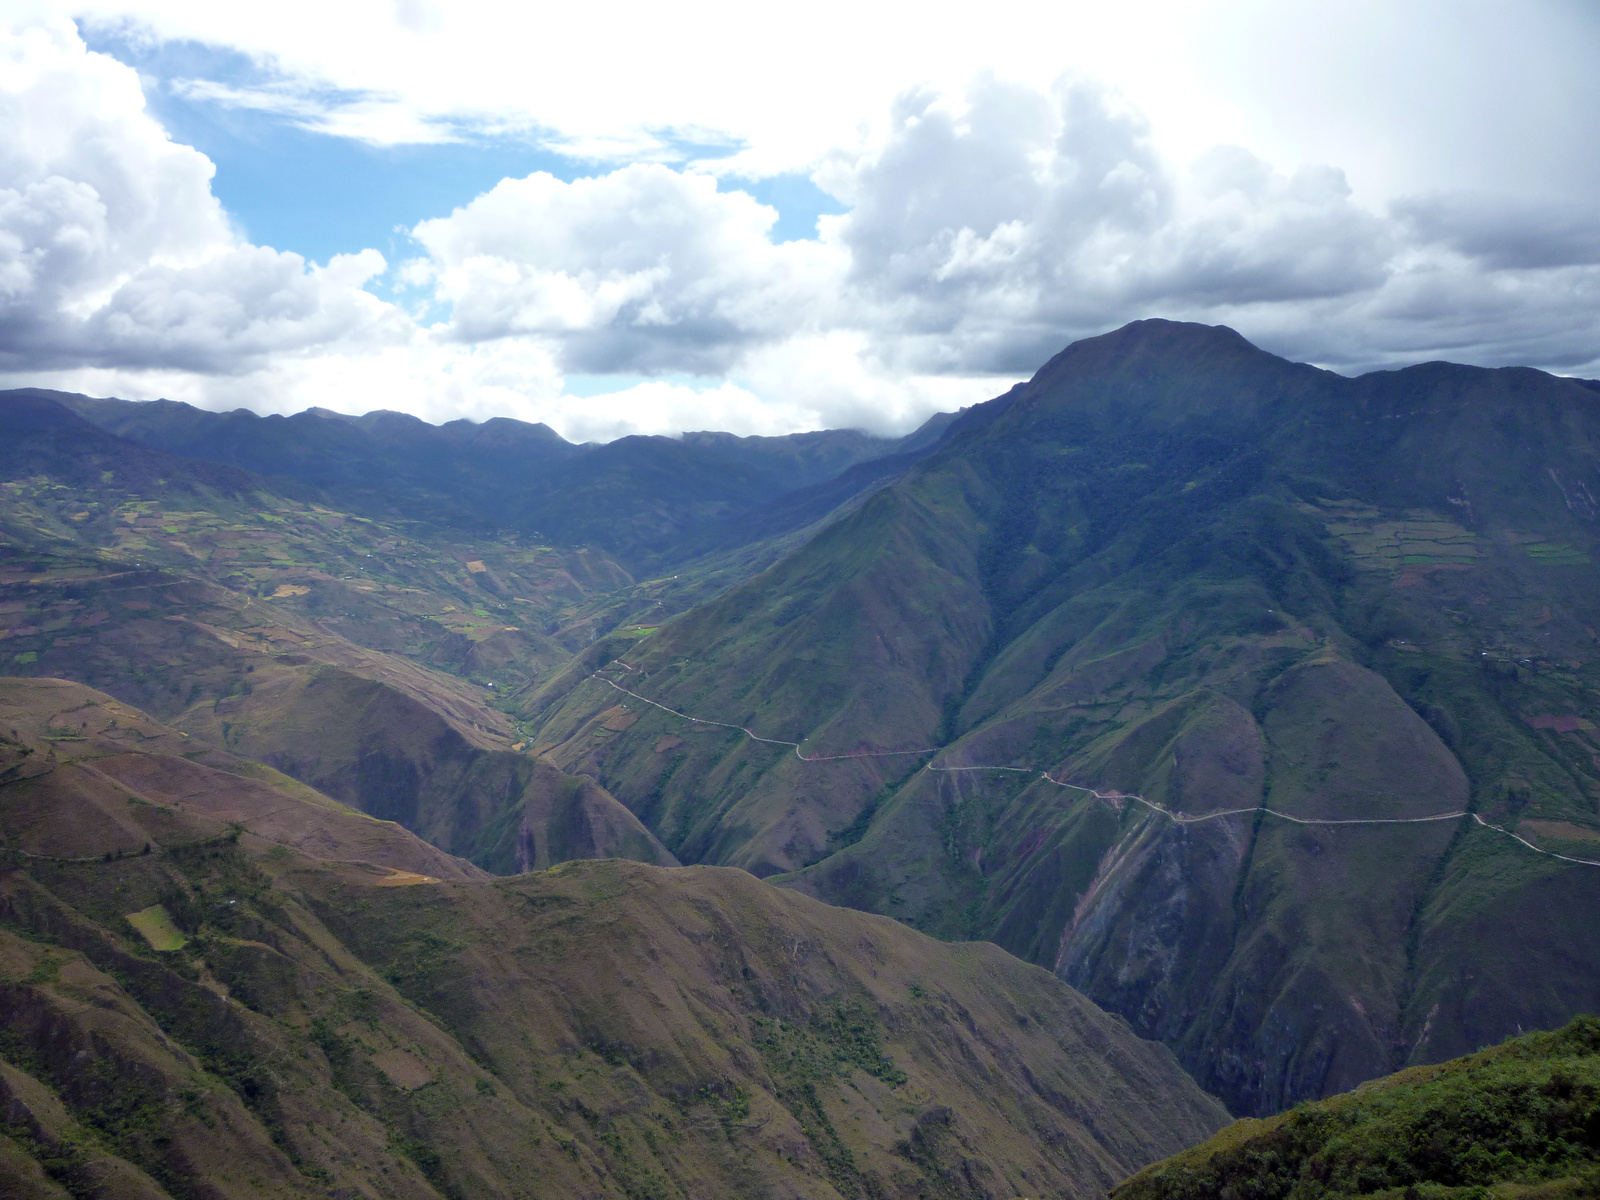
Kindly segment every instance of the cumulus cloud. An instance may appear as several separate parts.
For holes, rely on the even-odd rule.
[[[726,372],[739,353],[757,344],[792,335],[809,321],[822,318],[812,307],[840,283],[845,262],[833,248],[814,242],[771,243],[769,234],[778,214],[742,192],[720,192],[713,177],[636,164],[601,177],[565,183],[545,173],[503,182],[450,216],[422,222],[412,233],[428,254],[409,278],[432,283],[436,297],[453,305],[450,335],[468,343],[523,335],[559,341],[568,369],[589,373],[678,371],[705,374]]]
[[[20,29],[0,43],[0,369],[43,368],[83,365],[164,366],[211,373],[247,369],[262,357],[381,335],[389,313],[360,285],[386,266],[377,251],[365,251],[313,270],[297,255],[250,245],[236,234],[210,188],[213,166],[203,155],[172,140],[146,110],[136,74],[108,57],[87,52],[69,23],[43,22]]]
[[[533,336],[555,346],[565,369],[585,372],[765,374],[768,386],[786,387],[770,370],[781,345],[829,347],[812,368],[838,384],[848,376],[869,395],[864,375],[999,377],[1027,373],[1068,338],[1153,311],[1346,295],[1380,285],[1394,244],[1388,223],[1354,204],[1342,175],[1329,168],[1304,169],[1286,178],[1241,149],[1219,149],[1182,173],[1156,153],[1143,118],[1107,89],[1083,80],[1047,92],[983,78],[957,97],[919,89],[898,100],[885,136],[867,150],[830,160],[817,177],[852,208],[822,221],[818,239],[771,244],[774,211],[700,173],[641,164],[568,184],[543,173],[505,182],[448,216],[422,222],[412,233],[427,253],[405,273],[453,307],[447,334],[462,342]],[[848,345],[854,368],[840,372],[839,347]]]
[[[1115,94],[1087,80],[1061,84],[1050,94],[984,79],[958,100],[922,94],[903,99],[886,145],[855,163],[838,188],[856,201],[851,212],[835,221],[832,231],[852,252],[852,277],[895,321],[901,361],[928,369],[1025,373],[1070,337],[1153,313],[1202,313],[1217,305],[1281,304],[1358,292],[1381,286],[1394,243],[1386,222],[1355,204],[1341,173],[1330,168],[1304,168],[1286,177],[1238,147],[1218,148],[1182,171],[1155,152],[1147,124]]]
[[[9,345],[40,334],[59,312],[84,316],[121,279],[154,264],[192,263],[232,241],[225,215],[210,191],[211,163],[194,150],[173,144],[145,114],[136,76],[118,63],[84,53],[70,29],[41,24],[20,30],[0,46],[0,303]]]
[[[849,214],[827,221],[827,235],[848,249],[867,323],[892,323],[902,335],[894,356],[909,369],[1019,372],[1038,362],[1039,339],[1052,340],[1077,315],[1101,321],[1107,296],[1095,278],[1128,240],[1148,236],[1169,216],[1173,200],[1169,175],[1150,145],[1144,121],[1093,84],[1072,83],[1051,94],[987,78],[955,98],[922,91],[900,98],[884,141],[851,164],[833,164],[822,178],[854,204]]]

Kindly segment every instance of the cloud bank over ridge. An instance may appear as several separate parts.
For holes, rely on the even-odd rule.
[[[1278,169],[1243,147],[1221,144],[1180,163],[1159,144],[1150,118],[1116,90],[1079,74],[1044,85],[981,74],[959,86],[902,89],[868,135],[817,156],[812,178],[847,209],[819,220],[815,237],[775,242],[776,211],[754,198],[724,162],[608,162],[566,182],[544,172],[506,180],[459,207],[412,226],[402,262],[360,246],[319,266],[287,251],[249,244],[212,193],[210,160],[171,138],[149,110],[135,70],[86,47],[72,23],[48,16],[0,37],[0,369],[6,381],[269,410],[397,408],[435,419],[501,414],[546,421],[573,438],[717,427],[758,434],[848,424],[889,433],[1003,389],[1071,340],[1151,314],[1229,324],[1271,350],[1347,370],[1440,357],[1600,374],[1600,211],[1579,201],[1454,188],[1363,204],[1336,166]],[[570,395],[569,378],[617,376],[623,388],[602,397]]]

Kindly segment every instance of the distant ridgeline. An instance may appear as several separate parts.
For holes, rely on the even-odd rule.
[[[139,403],[52,392],[32,392],[59,402],[105,430],[149,448],[236,467],[317,490],[326,500],[367,516],[400,517],[430,528],[489,530],[513,528],[568,545],[592,543],[621,558],[632,569],[682,561],[698,552],[787,524],[788,513],[763,510],[786,495],[821,488],[810,516],[820,517],[846,496],[834,481],[865,483],[935,442],[953,416],[941,413],[906,438],[880,438],[849,429],[775,437],[744,437],[707,431],[678,437],[630,436],[605,444],[570,444],[546,426],[499,417],[482,423],[458,420],[435,426],[398,412],[376,411],[357,418],[314,408],[289,417],[263,417],[244,409],[219,414],[172,401]]]
[[[894,442],[844,430],[760,439],[708,433],[573,447],[545,428],[508,421],[431,426],[393,413],[267,417],[25,391],[0,394],[0,670],[89,683],[208,746],[257,762],[503,875],[580,857],[733,866],[834,904],[887,915],[947,940],[987,940],[1067,981],[1159,1042],[1235,1113],[1264,1115],[1600,1008],[1600,816],[1600,383],[1436,363],[1351,379],[1265,354],[1228,329],[1148,320],[1067,348],[1026,384]]]

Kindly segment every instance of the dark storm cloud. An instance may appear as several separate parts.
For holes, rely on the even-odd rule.
[[[1568,201],[1543,202],[1481,193],[1458,193],[1405,199],[1393,205],[1394,214],[1417,243],[1443,245],[1492,269],[1549,268],[1600,263],[1600,204],[1580,204]]]

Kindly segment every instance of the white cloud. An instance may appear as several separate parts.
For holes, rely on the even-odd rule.
[[[236,234],[210,189],[212,165],[201,153],[172,141],[147,112],[137,78],[130,69],[102,55],[87,53],[69,23],[41,22],[23,28],[0,44],[0,336],[0,368],[23,369],[81,365],[163,366],[222,373],[247,369],[264,356],[396,334],[392,312],[360,287],[385,265],[375,250],[337,260],[323,270],[308,270],[300,256],[247,244]]]
[[[287,118],[292,124],[309,131],[385,147],[458,141],[460,136],[444,122],[424,119],[397,97],[364,95],[357,98],[328,97],[291,80],[264,87],[237,87],[206,79],[178,79],[169,84],[173,94],[190,100],[203,101],[225,108],[254,110]]]
[[[986,78],[956,100],[923,92],[903,98],[885,143],[853,164],[837,186],[856,201],[852,212],[826,222],[829,233],[852,252],[852,278],[878,310],[864,319],[882,335],[883,353],[911,371],[1026,373],[1069,339],[1145,315],[1195,314],[1256,303],[1291,306],[1310,299],[1356,295],[1383,286],[1396,243],[1391,224],[1354,203],[1340,171],[1305,167],[1286,177],[1239,147],[1216,148],[1182,171],[1156,151],[1147,123],[1116,94],[1085,80],[1059,84],[1050,94]]]
[[[268,16],[255,6],[183,0],[57,0],[62,11],[154,38],[186,39],[241,52],[330,112],[361,97],[406,109],[418,134],[459,125],[531,130],[620,162],[669,149],[678,131],[715,131],[717,140],[742,148],[738,168],[758,175],[810,169],[866,126],[880,130],[893,98],[924,84],[949,94],[985,69],[1043,91],[1064,72],[1101,78],[1149,115],[1162,153],[1183,162],[1218,142],[1245,144],[1288,172],[1319,161],[1341,164],[1365,204],[1433,189],[1508,188],[1582,196],[1600,184],[1592,113],[1600,103],[1600,80],[1591,67],[1600,49],[1600,24],[1591,5],[1567,0],[1415,0],[1400,6],[1386,0],[1136,0],[992,0],[979,15],[968,5],[882,0],[815,0],[803,13],[720,0],[549,5],[460,0],[448,5],[396,0],[276,0]],[[383,143],[408,124],[397,119],[347,131]]]
[[[450,335],[467,343],[514,336],[542,337],[561,344],[567,369],[591,373],[680,371],[723,374],[742,351],[757,343],[788,337],[827,315],[816,310],[841,285],[847,261],[836,249],[812,241],[772,245],[769,234],[777,213],[741,192],[722,193],[710,176],[678,172],[659,165],[635,165],[601,177],[565,183],[543,173],[504,182],[448,217],[424,221],[412,232],[429,257],[411,279],[431,278],[437,297],[453,305]]]
[[[53,317],[58,310],[82,313],[121,279],[147,266],[193,263],[232,241],[225,215],[210,191],[211,163],[192,149],[174,144],[144,113],[143,97],[135,74],[110,59],[86,54],[68,26],[36,24],[0,43],[0,267],[7,329],[14,330]]]
[[[170,138],[148,112],[133,70],[85,48],[67,22],[32,23],[0,43],[0,373],[9,381],[267,410],[400,408],[434,420],[504,414],[546,422],[577,439],[717,426],[747,434],[844,425],[891,433],[998,392],[1072,339],[1152,314],[1229,323],[1271,350],[1347,369],[1437,356],[1595,372],[1600,320],[1600,230],[1590,205],[1492,192],[1441,189],[1383,206],[1363,203],[1341,169],[1310,164],[1279,170],[1246,148],[1225,144],[1182,162],[1163,149],[1154,123],[1120,91],[1078,74],[1046,86],[982,73],[958,88],[917,86],[885,101],[884,114],[815,155],[816,179],[851,208],[821,221],[816,238],[773,244],[774,211],[703,167],[637,162],[567,182],[542,173],[507,181],[411,231],[418,254],[392,272],[377,250],[355,248],[322,266],[242,238],[211,192],[211,162]],[[283,86],[214,97],[313,123],[372,104],[371,119],[404,139],[404,121],[444,119],[406,94],[354,96],[292,79]],[[457,16],[409,1],[381,8],[386,30],[422,45]],[[602,397],[565,394],[567,373],[652,377]],[[638,125],[554,125],[562,138],[596,137],[651,150]],[[393,304],[367,290],[381,276],[403,297]]]

